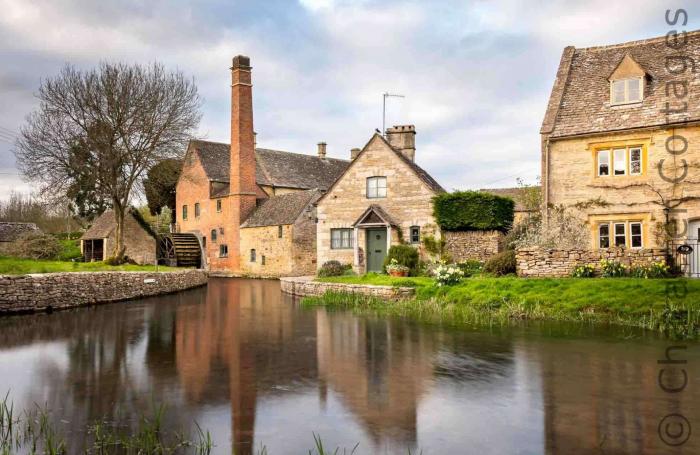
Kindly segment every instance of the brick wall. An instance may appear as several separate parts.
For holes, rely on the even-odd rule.
[[[119,301],[175,292],[207,284],[207,272],[193,269],[173,272],[76,272],[20,275],[16,276],[0,275],[0,314],[39,311],[51,309],[62,309],[100,303]]]
[[[503,240],[504,234],[498,231],[449,231],[443,232],[446,249],[454,261],[473,260],[485,261],[495,254],[503,250]]]
[[[597,250],[554,250],[532,249],[518,249],[516,253],[517,271],[518,275],[524,277],[563,277],[570,276],[574,268],[581,265],[593,265],[598,272],[600,259],[614,260],[629,266],[642,265],[657,261],[664,261],[666,257],[666,249],[643,249],[637,250],[612,248]]]

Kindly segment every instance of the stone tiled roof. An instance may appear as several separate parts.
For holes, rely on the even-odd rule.
[[[321,196],[322,192],[316,188],[311,190],[299,191],[271,197],[263,202],[246,220],[241,226],[242,228],[267,226],[293,224],[299,216],[309,205],[313,203]]]
[[[266,149],[256,148],[256,182],[260,185],[265,185],[288,188],[305,189],[317,188],[326,191],[333,183],[349,166],[349,161],[331,158],[321,158],[317,156]],[[210,180],[229,182],[230,162],[230,144],[194,140],[189,143],[196,151],[207,175]]]
[[[0,242],[11,242],[17,239],[21,235],[27,232],[38,231],[38,228],[35,223],[15,222],[0,222]]]
[[[116,223],[113,210],[107,210],[97,218],[86,232],[81,236],[81,240],[102,239],[109,237],[116,227]],[[156,234],[153,230],[135,209],[129,208],[126,216],[131,215],[144,230],[154,237],[156,237]]]
[[[584,134],[591,134],[647,127],[679,122],[700,121],[700,90],[694,89],[698,82],[689,68],[685,73],[673,74],[665,68],[667,56],[690,55],[696,60],[700,55],[700,30],[687,33],[687,44],[678,51],[667,45],[665,37],[661,37],[607,46],[584,48],[568,47],[564,49],[541,130],[542,134],[548,134],[553,138]],[[642,103],[623,106],[610,106],[610,83],[608,79],[627,54],[647,72]],[[689,85],[687,98],[681,100],[666,96],[665,87],[670,81],[686,81]],[[680,105],[683,100],[688,103],[687,116],[671,115],[668,120],[662,111],[669,101],[673,107]]]
[[[521,197],[522,193],[522,189],[518,187],[514,187],[512,188],[491,188],[481,189],[478,191],[484,192],[498,196],[511,198],[515,203],[514,209],[516,212],[523,211],[528,211],[522,203]]]
[[[376,204],[371,204],[356,221],[351,225],[354,227],[360,225],[366,224],[383,223],[393,226],[400,226],[380,205]]]

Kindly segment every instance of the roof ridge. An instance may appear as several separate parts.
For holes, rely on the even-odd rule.
[[[335,158],[331,157],[321,158],[316,155],[300,152],[292,152],[283,150],[264,148],[260,147],[256,147],[255,150],[258,151],[260,150],[265,151],[295,155],[303,156],[312,158],[330,160],[345,162],[349,162],[351,160],[347,160],[339,158]]]
[[[573,47],[578,51],[595,51],[636,46],[658,42],[667,40],[667,35],[650,38],[630,41],[615,44],[598,46],[580,47]],[[700,29],[685,32],[687,36],[693,36],[700,35]]]

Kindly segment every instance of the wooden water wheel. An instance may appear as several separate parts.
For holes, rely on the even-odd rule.
[[[161,236],[159,243],[159,263],[166,265],[182,267],[201,267],[201,250],[198,238],[193,233],[172,233]]]

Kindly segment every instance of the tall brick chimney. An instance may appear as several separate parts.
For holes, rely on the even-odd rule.
[[[240,55],[233,58],[232,68],[231,111],[230,179],[230,216],[229,221],[232,225],[234,238],[226,239],[229,243],[229,258],[231,258],[231,266],[235,269],[239,269],[239,225],[252,213],[256,205],[256,191],[255,134],[253,128],[252,82],[250,61],[249,57]]]
[[[415,159],[415,137],[416,133],[414,125],[399,125],[386,129],[386,139],[393,147],[397,149],[406,157],[412,161]]]

